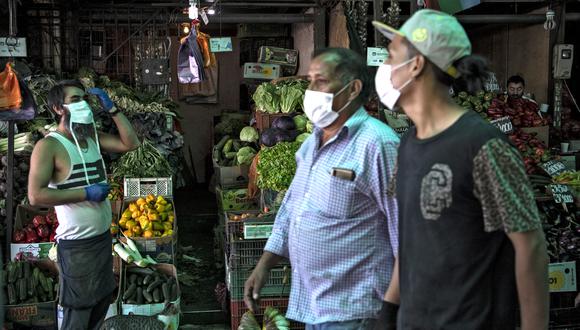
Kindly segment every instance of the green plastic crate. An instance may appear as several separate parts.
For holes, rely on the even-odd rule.
[[[270,271],[269,279],[260,292],[261,297],[276,297],[280,298],[289,296],[290,292],[291,269],[289,266],[284,268],[275,268]],[[231,300],[239,300],[243,299],[244,293],[244,286],[245,282],[251,274],[253,269],[249,268],[241,269],[229,269],[228,267],[227,278],[228,288],[230,292]]]

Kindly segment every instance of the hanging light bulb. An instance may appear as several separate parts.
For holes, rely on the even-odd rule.
[[[190,1],[190,6],[188,11],[188,15],[189,19],[193,20],[198,19],[199,14],[199,10],[195,1]]]
[[[207,12],[209,15],[214,15],[215,13],[215,9],[213,8],[209,8]]]
[[[182,28],[183,34],[189,34],[190,30],[190,27],[188,23],[182,23]]]

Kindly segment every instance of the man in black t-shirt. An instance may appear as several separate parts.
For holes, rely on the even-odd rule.
[[[388,62],[378,69],[375,85],[381,101],[391,109],[400,106],[415,125],[401,140],[397,166],[396,189],[399,211],[399,254],[390,287],[386,294],[379,329],[457,329],[466,330],[515,329],[519,306],[522,330],[547,329],[549,303],[546,247],[539,215],[521,156],[502,133],[474,113],[457,106],[448,95],[449,86],[457,79],[462,79],[469,92],[474,93],[483,89],[487,74],[486,62],[482,58],[471,55],[471,45],[464,30],[454,17],[437,11],[421,10],[414,14],[398,31],[378,22],[372,22],[390,41]]]

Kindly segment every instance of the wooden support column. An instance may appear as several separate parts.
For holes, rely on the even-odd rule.
[[[326,12],[325,8],[319,7],[314,8],[314,51],[321,49],[327,46],[326,25]]]

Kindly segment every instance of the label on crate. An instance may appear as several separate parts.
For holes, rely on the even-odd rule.
[[[549,186],[552,192],[553,197],[554,201],[558,204],[567,203],[569,204],[574,202],[574,197],[572,193],[567,185],[557,184],[551,184]]]
[[[388,57],[388,52],[386,48],[380,47],[368,47],[367,50],[367,65],[370,66],[379,66],[384,63],[384,62]]]
[[[248,224],[244,224],[244,239],[265,239],[269,238],[272,232],[273,228],[273,224],[264,224],[256,225]]]
[[[550,292],[576,292],[577,288],[576,281],[576,265],[574,260],[573,262],[553,263],[549,264],[549,286]]]
[[[496,127],[501,131],[506,134],[509,134],[513,132],[513,125],[509,117],[510,116],[506,116],[501,118],[493,120],[490,123]]]
[[[545,172],[549,175],[553,177],[558,175],[567,170],[565,165],[562,162],[554,160],[552,160],[545,163],[540,164],[540,165]]]

